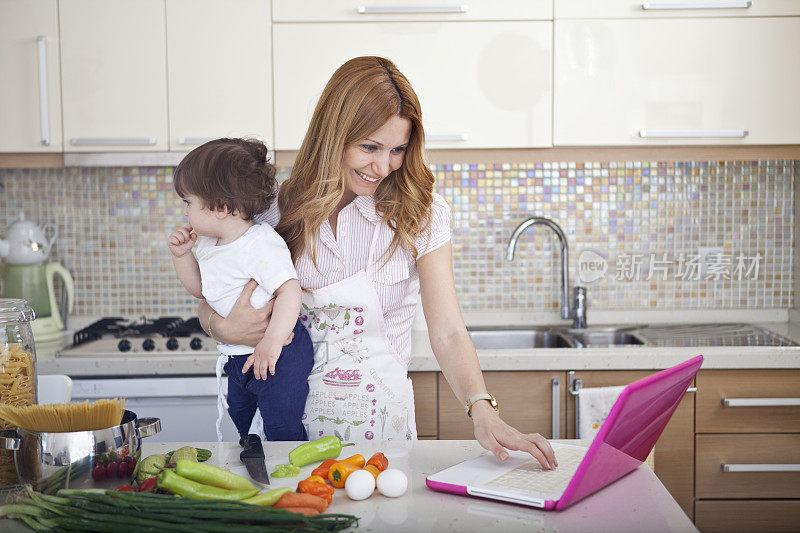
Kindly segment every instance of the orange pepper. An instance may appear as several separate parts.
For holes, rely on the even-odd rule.
[[[299,482],[297,487],[296,492],[300,493],[309,494],[320,497],[330,504],[333,498],[334,488],[329,485],[324,479],[318,476],[311,476],[305,480]]]
[[[364,470],[365,470],[371,473],[375,478],[377,480],[378,475],[380,474],[380,470],[374,465],[370,464],[370,465],[365,466]]]
[[[323,462],[315,469],[311,472],[312,476],[319,476],[323,478],[323,479],[327,479],[330,468],[332,465],[338,462],[336,459],[328,459]]]
[[[333,465],[330,469],[328,479],[335,488],[342,488],[345,486],[345,482],[348,476],[353,472],[362,469],[354,464],[340,462]]]
[[[343,460],[339,460],[338,463],[343,463],[352,464],[360,468],[362,468],[365,466],[366,460],[364,456],[360,454],[356,454]]]
[[[374,466],[381,472],[387,469],[388,465],[388,460],[384,454],[379,452],[372,456],[366,464]]]

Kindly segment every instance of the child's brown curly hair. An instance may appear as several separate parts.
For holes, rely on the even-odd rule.
[[[252,220],[254,216],[267,210],[275,197],[277,188],[275,179],[276,169],[267,157],[268,150],[264,143],[256,140],[233,138],[222,138],[207,142],[188,153],[174,170],[174,187],[177,194],[183,198],[189,195],[195,196],[204,202],[206,208],[219,209],[224,208],[246,220]]]

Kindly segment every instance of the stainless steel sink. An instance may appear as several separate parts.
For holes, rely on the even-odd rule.
[[[590,328],[586,329],[569,329],[562,332],[576,342],[577,347],[614,347],[646,344],[643,340],[632,332],[630,328]]]
[[[649,346],[670,347],[741,346],[793,346],[797,344],[779,335],[759,327],[747,324],[671,324],[656,326],[632,325],[616,327],[593,327],[582,329],[574,329],[565,325],[516,327],[473,327],[468,329],[471,338],[476,349],[580,348]]]
[[[542,348],[571,348],[576,346],[571,340],[552,328],[508,328],[486,327],[473,327],[468,330],[473,343],[476,349],[519,349]]]

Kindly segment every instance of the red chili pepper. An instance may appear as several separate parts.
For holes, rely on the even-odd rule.
[[[142,482],[139,487],[139,492],[150,492],[154,491],[157,487],[157,481],[158,481],[157,477],[151,477]]]
[[[122,485],[115,490],[120,492],[127,491],[131,491],[135,492],[136,490],[133,486],[129,485]]]

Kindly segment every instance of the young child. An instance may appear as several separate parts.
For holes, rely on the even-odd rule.
[[[174,188],[183,200],[188,223],[171,234],[167,241],[179,280],[192,296],[205,299],[214,311],[223,317],[228,315],[248,281],[253,278],[259,285],[249,303],[259,309],[275,298],[270,321],[263,337],[254,348],[242,345],[217,344],[222,357],[228,356],[224,369],[228,377],[228,411],[240,435],[247,436],[257,408],[261,411],[266,440],[308,440],[301,419],[309,389],[307,379],[313,364],[313,349],[309,335],[298,319],[301,300],[301,288],[286,244],[270,225],[253,223],[254,216],[267,210],[276,195],[275,167],[267,161],[267,146],[255,140],[223,138],[205,143],[186,155],[174,172]],[[192,255],[192,249],[196,242],[198,247]]]

